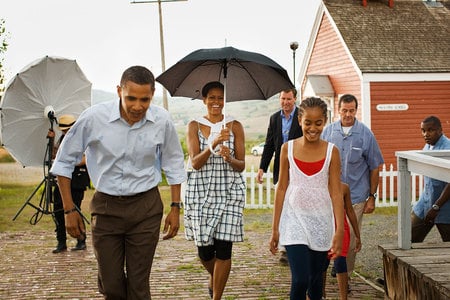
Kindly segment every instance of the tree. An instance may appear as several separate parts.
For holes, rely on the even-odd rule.
[[[6,30],[5,24],[5,20],[4,19],[0,19],[0,100],[5,88],[4,85],[4,74],[3,65],[4,57],[4,53],[6,53],[8,45],[7,41],[9,36],[9,34]]]

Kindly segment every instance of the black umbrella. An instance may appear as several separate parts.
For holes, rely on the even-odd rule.
[[[225,87],[225,101],[230,102],[244,100],[266,100],[280,91],[294,87],[285,69],[268,57],[258,53],[250,52],[241,50],[231,47],[223,47],[225,48],[203,49],[197,50],[188,55],[155,79],[162,84],[169,92],[171,96],[177,96],[186,97],[194,99],[202,99],[201,90],[204,85],[211,81],[219,81],[223,83]]]

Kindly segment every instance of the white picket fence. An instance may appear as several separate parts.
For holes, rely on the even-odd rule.
[[[258,184],[256,181],[257,170],[253,165],[250,170],[243,172],[244,177],[247,183],[247,187],[250,191],[250,195],[246,200],[246,208],[255,209],[273,208],[272,192],[275,186],[272,183],[273,177],[270,170],[264,174],[264,180],[263,184]],[[377,201],[376,206],[379,207],[383,207],[398,206],[395,194],[397,183],[397,179],[396,179],[398,172],[393,170],[393,166],[392,163],[387,171],[385,164],[380,172],[380,176]],[[411,204],[413,205],[417,200],[423,189],[423,175],[413,174],[411,176],[412,183]]]

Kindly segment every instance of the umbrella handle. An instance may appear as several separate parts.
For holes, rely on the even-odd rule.
[[[209,149],[211,153],[212,154],[216,156],[220,156],[220,154],[214,149],[213,148],[211,142],[209,145]]]

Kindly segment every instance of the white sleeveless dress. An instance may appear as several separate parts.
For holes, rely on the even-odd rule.
[[[279,230],[280,236],[280,244],[285,246],[302,244],[308,246],[311,250],[320,251],[327,251],[331,248],[332,240],[335,231],[333,209],[328,187],[329,169],[333,147],[333,143],[328,143],[327,151],[325,161],[322,168],[319,172],[309,176],[303,173],[298,167],[294,160],[293,153],[293,139],[288,144],[289,174],[289,184],[286,193],[280,220]]]

